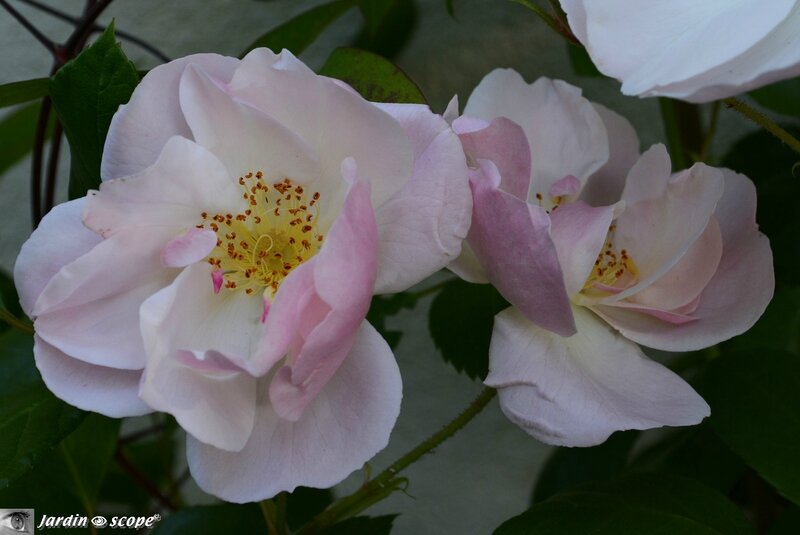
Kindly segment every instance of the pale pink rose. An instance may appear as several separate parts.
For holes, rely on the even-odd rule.
[[[753,184],[745,176],[700,164],[674,175],[664,146],[656,145],[640,156],[638,138],[629,123],[618,115],[583,98],[579,89],[562,82],[542,78],[529,85],[513,70],[497,70],[486,76],[470,97],[462,116],[453,122],[469,157],[474,206],[472,225],[461,257],[450,268],[472,282],[491,282],[513,306],[497,315],[490,350],[490,371],[485,384],[498,388],[501,407],[508,417],[538,439],[551,444],[585,446],[601,443],[615,430],[696,424],[710,413],[703,399],[682,378],[645,356],[636,343],[668,351],[691,351],[709,346],[746,331],[763,312],[774,291],[771,249],[755,223],[756,194]]]
[[[23,247],[14,271],[24,310],[36,321],[35,359],[46,383],[59,397],[81,408],[117,417],[157,410],[171,413],[188,433],[187,455],[193,476],[204,490],[233,502],[257,501],[297,486],[329,487],[340,481],[386,445],[400,407],[402,381],[387,342],[364,319],[374,293],[398,291],[416,283],[457,257],[470,222],[471,203],[464,152],[447,122],[422,105],[373,105],[340,82],[316,75],[286,50],[280,56],[260,48],[241,60],[214,55],[194,55],[152,69],[112,121],[102,161],[103,185],[85,198],[55,207]]]
[[[595,64],[601,72],[622,81],[622,92],[629,95],[651,96],[660,95],[696,102],[710,101],[735,95],[780,80],[800,75],[800,0],[560,0],[573,33],[585,46]]]

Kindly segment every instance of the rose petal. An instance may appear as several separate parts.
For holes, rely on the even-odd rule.
[[[255,417],[256,379],[233,368],[223,369],[187,363],[186,351],[197,351],[202,358],[219,361],[223,356],[244,364],[259,332],[260,299],[230,290],[216,296],[210,283],[211,265],[195,264],[183,270],[173,283],[146,300],[140,310],[141,332],[147,352],[147,363],[141,383],[140,395],[152,408],[172,414],[184,429],[202,442],[230,451],[241,450],[250,435]]]
[[[754,186],[748,178],[728,170],[722,170],[725,181],[725,191],[717,206],[715,216],[719,223],[723,241],[723,253],[716,272],[702,293],[698,307],[692,314],[698,321],[676,327],[653,318],[614,307],[600,306],[598,312],[626,337],[647,346],[672,351],[690,351],[710,346],[742,333],[751,327],[762,314],[773,295],[775,282],[772,264],[772,256],[768,239],[759,232],[755,222],[756,194]]]
[[[671,180],[664,195],[658,199],[642,201],[627,207],[616,221],[616,231],[613,238],[615,247],[620,251],[624,249],[635,264],[639,274],[638,283],[601,302],[608,303],[628,297],[647,287],[675,266],[704,231],[719,199],[722,195],[724,179],[721,171],[699,163]]]
[[[175,238],[168,243],[161,252],[161,258],[163,265],[171,267],[184,267],[204,259],[216,247],[217,235],[214,231],[206,229],[191,228],[188,232]]]
[[[144,366],[144,350],[138,328],[138,310],[141,303],[151,295],[170,283],[177,273],[175,269],[163,267],[159,253],[170,236],[168,232],[137,229],[129,229],[103,241],[89,252],[61,269],[51,280],[39,297],[34,308],[36,331],[43,340],[72,357],[93,364],[131,370],[140,369]]]
[[[282,418],[297,421],[339,367],[351,348],[357,331],[370,306],[377,269],[377,231],[374,213],[370,204],[369,182],[350,175],[343,165],[343,172],[351,184],[342,212],[336,220],[321,250],[314,259],[314,285],[318,298],[330,308],[324,315],[314,314],[300,327],[309,330],[296,354],[292,355],[287,365],[278,372],[271,383],[269,393],[274,410]]]
[[[617,202],[621,197],[628,173],[640,156],[640,142],[637,134],[630,122],[620,115],[599,104],[593,103],[594,108],[602,119],[608,135],[610,156],[606,164],[589,178],[581,194],[581,199],[594,206],[610,205]]]
[[[137,416],[149,413],[152,409],[138,397],[138,392],[141,370],[124,370],[91,364],[72,358],[35,336],[34,341],[34,358],[43,380],[49,389],[61,399],[81,409],[100,413],[113,418]]]
[[[263,171],[267,183],[280,182],[286,177],[303,184],[313,184],[320,175],[320,164],[311,146],[304,140],[281,123],[251,105],[239,101],[227,93],[208,76],[190,65],[184,72],[180,84],[180,104],[195,141],[215,154],[226,166],[230,177],[240,177],[249,172]]]
[[[401,396],[400,374],[390,348],[380,336],[367,322],[363,322],[349,354],[337,371],[298,421],[294,422],[280,418],[269,405],[266,396],[260,396],[256,423],[251,438],[241,451],[232,454],[212,447],[189,437],[187,443],[187,456],[192,475],[202,489],[228,501],[239,503],[266,499],[282,491],[292,492],[298,485],[325,489],[339,482],[385,447],[399,412]],[[259,386],[266,387],[265,378]]]
[[[604,245],[614,214],[613,206],[599,207],[592,207],[580,201],[559,206],[557,210],[551,212],[551,235],[563,273],[567,295],[571,297],[582,290],[594,266],[596,260]]]
[[[215,54],[197,54],[184,57],[154,68],[139,83],[128,104],[121,106],[112,119],[106,139],[101,166],[101,175],[104,180],[136,174],[151,166],[155,162],[168,139],[174,136],[190,137],[191,133],[183,117],[178,101],[178,88],[181,75],[188,65],[194,65],[222,83],[228,82],[239,62],[236,58],[222,56]]]
[[[203,222],[201,214],[240,212],[243,205],[241,188],[229,176],[221,162],[208,150],[193,142],[181,137],[173,137],[167,141],[156,163],[137,175],[106,181],[101,184],[100,191],[92,191],[87,198],[84,219],[86,225],[105,236],[110,236],[122,229],[134,227],[173,227],[187,229]]]
[[[697,393],[682,379],[665,367],[646,358],[636,345],[615,334],[592,313],[580,307],[573,310],[578,333],[569,338],[564,338],[534,326],[515,308],[507,309],[496,316],[490,351],[490,372],[485,383],[499,389],[500,404],[506,416],[533,436],[545,443],[568,446],[591,446],[604,442],[613,431],[696,424],[709,414],[709,407]]]
[[[242,61],[228,87],[230,94],[256,107],[285,126],[308,143],[319,158],[321,170],[320,182],[340,183],[340,164],[346,157],[353,157],[357,162],[360,174],[371,181],[373,207],[378,206],[401,189],[410,178],[413,167],[413,151],[407,135],[393,118],[352,91],[342,88],[328,78],[316,75],[286,50],[277,56],[266,48],[258,48],[249,53]]]
[[[86,199],[77,199],[56,206],[44,217],[37,228],[23,245],[14,265],[14,280],[23,310],[28,316],[33,317],[33,308],[43,289],[62,267],[72,262],[89,251],[101,241],[101,237],[84,226],[80,219]]]
[[[550,220],[545,211],[499,189],[500,179],[496,166],[488,160],[479,160],[480,169],[472,172],[471,184],[474,198],[473,220],[468,240],[489,279],[506,299],[521,310],[530,320],[545,328],[566,336],[573,334],[575,330],[564,280],[556,249],[550,235]]]
[[[379,105],[385,111],[394,117],[405,130],[413,145],[415,162],[413,175],[403,188],[375,210],[379,235],[378,274],[375,293],[390,293],[404,290],[445,266],[460,255],[462,241],[466,237],[471,219],[472,201],[464,153],[457,137],[442,118],[431,113],[427,106],[405,104]]]
[[[524,130],[510,119],[503,117],[495,118],[483,128],[472,131],[463,131],[458,127],[468,117],[462,116],[453,123],[453,127],[458,135],[465,151],[472,160],[485,159],[493,161],[501,175],[501,189],[523,200],[527,199],[530,186],[531,168],[531,151]]]
[[[529,198],[530,203],[536,203],[535,193],[545,195],[553,183],[567,175],[576,176],[583,185],[589,176],[602,167],[609,158],[609,141],[602,120],[589,101],[581,96],[580,89],[560,81],[541,78],[532,84],[527,84],[518,73],[509,69],[497,69],[488,74],[475,89],[470,97],[463,114],[488,120],[498,117],[506,117],[519,124],[525,132],[530,146],[532,167]],[[545,208],[550,208],[549,199],[544,199]]]

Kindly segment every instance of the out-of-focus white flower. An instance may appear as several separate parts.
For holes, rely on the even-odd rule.
[[[728,97],[780,80],[800,75],[800,0],[560,0],[573,33],[585,46],[595,64],[601,72],[622,81],[622,92],[629,95],[652,96],[659,95],[695,102],[709,101]]]

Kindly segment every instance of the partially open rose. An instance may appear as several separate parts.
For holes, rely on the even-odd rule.
[[[507,416],[537,438],[556,445],[587,446],[603,442],[613,431],[698,423],[710,411],[705,401],[675,373],[645,357],[635,342],[662,350],[685,351],[703,348],[744,332],[760,317],[774,290],[771,249],[755,223],[755,186],[745,176],[700,164],[673,175],[667,150],[658,144],[639,157],[639,142],[632,127],[622,117],[581,97],[580,90],[563,82],[540,79],[529,85],[512,70],[497,70],[486,76],[470,97],[463,116],[453,122],[472,164],[473,220],[463,254],[450,268],[471,282],[492,282],[513,306],[497,315],[490,350],[490,372],[485,383],[499,389],[500,404]]]
[[[471,204],[463,149],[445,121],[423,105],[372,105],[342,83],[316,75],[288,52],[277,55],[260,48],[241,60],[213,55],[188,56],[152,70],[111,122],[102,163],[103,185],[86,198],[60,205],[47,216],[22,249],[14,271],[24,309],[36,322],[35,358],[46,384],[61,398],[81,408],[113,416],[138,415],[153,409],[171,413],[188,433],[188,464],[201,488],[232,502],[260,500],[300,485],[326,488],[340,481],[384,447],[399,411],[402,383],[389,346],[364,319],[374,293],[401,291],[456,258],[470,222]]]

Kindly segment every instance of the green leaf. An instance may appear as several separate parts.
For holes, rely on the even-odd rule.
[[[800,354],[800,287],[784,285],[778,287],[772,300],[764,313],[755,324],[747,332],[724,343],[723,348],[728,352],[765,348],[781,350],[785,350],[795,354]]]
[[[764,349],[738,352],[724,355],[713,362],[707,371],[704,394],[712,409],[710,422],[722,440],[783,495],[796,503],[800,503],[800,465],[797,461],[797,453],[800,449],[800,383],[800,359],[798,355],[782,351]]]
[[[383,515],[385,516],[369,517],[365,516],[350,518],[336,524],[322,531],[321,535],[388,535],[391,531],[394,519],[399,515]]]
[[[569,59],[574,73],[581,76],[600,78],[604,76],[597,68],[594,64],[585,48],[568,42],[566,44]]]
[[[278,26],[257,39],[240,54],[240,58],[255,48],[266,47],[278,53],[285,48],[289,50],[295,55],[299,54],[304,50],[332,23],[357,4],[359,0],[337,0],[332,2],[317,6]]]
[[[21,107],[6,115],[0,123],[0,147],[4,147],[0,153],[0,175],[23,159],[32,149],[37,125],[37,121],[41,105],[37,103]],[[52,136],[52,121],[47,131],[46,140]]]
[[[796,153],[784,145],[775,142],[774,138],[767,132],[762,130],[738,140],[722,162],[722,166],[730,168],[746,175],[753,180],[757,187],[758,199],[757,220],[761,231],[769,237],[773,255],[777,281],[800,285],[800,241],[796,239],[800,228],[800,212],[797,200],[800,196],[800,173],[792,171],[798,160]],[[789,128],[793,135],[799,135],[800,130]]]
[[[660,440],[637,454],[630,464],[629,470],[634,471],[663,472],[688,477],[705,484],[724,494],[728,494],[746,470],[746,466],[714,433],[707,423],[689,428],[672,430]]]
[[[360,7],[367,25],[352,45],[356,48],[370,51],[386,58],[395,58],[411,38],[418,18],[417,9],[414,0],[366,0],[361,2]]]
[[[41,381],[33,362],[31,336],[15,330],[8,330],[0,336],[0,369],[7,380],[0,382],[0,489],[7,487],[13,480],[32,468],[37,460],[77,427],[85,416],[84,412],[64,403],[51,394]]]
[[[429,320],[429,328],[435,344],[445,360],[453,365],[459,372],[463,372],[473,379],[484,379],[488,372],[488,350],[492,332],[494,317],[498,312],[509,306],[493,286],[473,284],[458,280],[447,284],[435,298],[431,306]]]
[[[2,108],[31,101],[48,95],[49,89],[49,78],[39,78],[30,80],[16,82],[0,85],[0,108]]]
[[[574,448],[560,447],[555,449],[546,462],[537,480],[532,497],[532,503],[537,503],[543,501],[560,492],[586,482],[609,479],[615,476],[624,469],[634,443],[639,435],[638,431],[627,431],[613,434],[606,442],[600,445],[588,448]]]
[[[23,313],[19,303],[19,299],[14,282],[11,276],[0,269],[0,305],[15,316],[20,317]],[[2,346],[0,346],[0,351],[2,351]]]
[[[768,533],[771,535],[797,535],[800,531],[800,507],[796,506],[792,506],[783,511],[772,526]]]
[[[756,533],[736,506],[719,493],[692,480],[666,474],[651,473],[631,475],[613,481],[589,484],[555,496],[530,508],[524,513],[505,522],[495,531],[495,535],[557,535],[590,533],[594,535],[629,535],[652,534],[675,535],[734,535]]]
[[[189,507],[167,516],[152,530],[152,535],[183,535],[187,534],[198,535],[217,535],[227,533],[238,534],[263,533],[267,532],[266,524],[257,504],[236,505],[232,504]]]
[[[455,19],[456,18],[454,0],[445,0],[445,6],[448,13],[451,17]]]
[[[293,492],[288,495],[286,506],[286,513],[287,523],[290,529],[294,531],[308,522],[315,516],[327,508],[333,501],[333,494],[330,489],[320,489],[304,487],[297,487]]]
[[[70,145],[71,157],[71,170],[68,196],[72,199],[84,196],[89,189],[97,188],[100,183],[100,166],[105,139],[112,117],[119,107],[127,102],[139,81],[139,76],[134,66],[126,57],[114,36],[113,22],[97,41],[58,71],[51,81],[50,88],[51,99],[60,119]]]
[[[417,296],[409,293],[399,293],[388,296],[377,296],[373,297],[367,318],[371,325],[376,328],[392,349],[396,348],[402,336],[402,332],[389,330],[386,325],[386,320],[390,317],[395,315],[403,309],[410,309],[414,307],[418,300]]]
[[[773,111],[784,115],[791,116],[800,117],[800,77],[765,86],[749,93],[751,97],[761,105]]]
[[[424,104],[426,101],[421,91],[411,79],[396,66],[386,59],[375,54],[362,50],[343,47],[335,50],[320,70],[320,74],[339,79],[349,84],[366,99],[373,102],[415,103]]]

